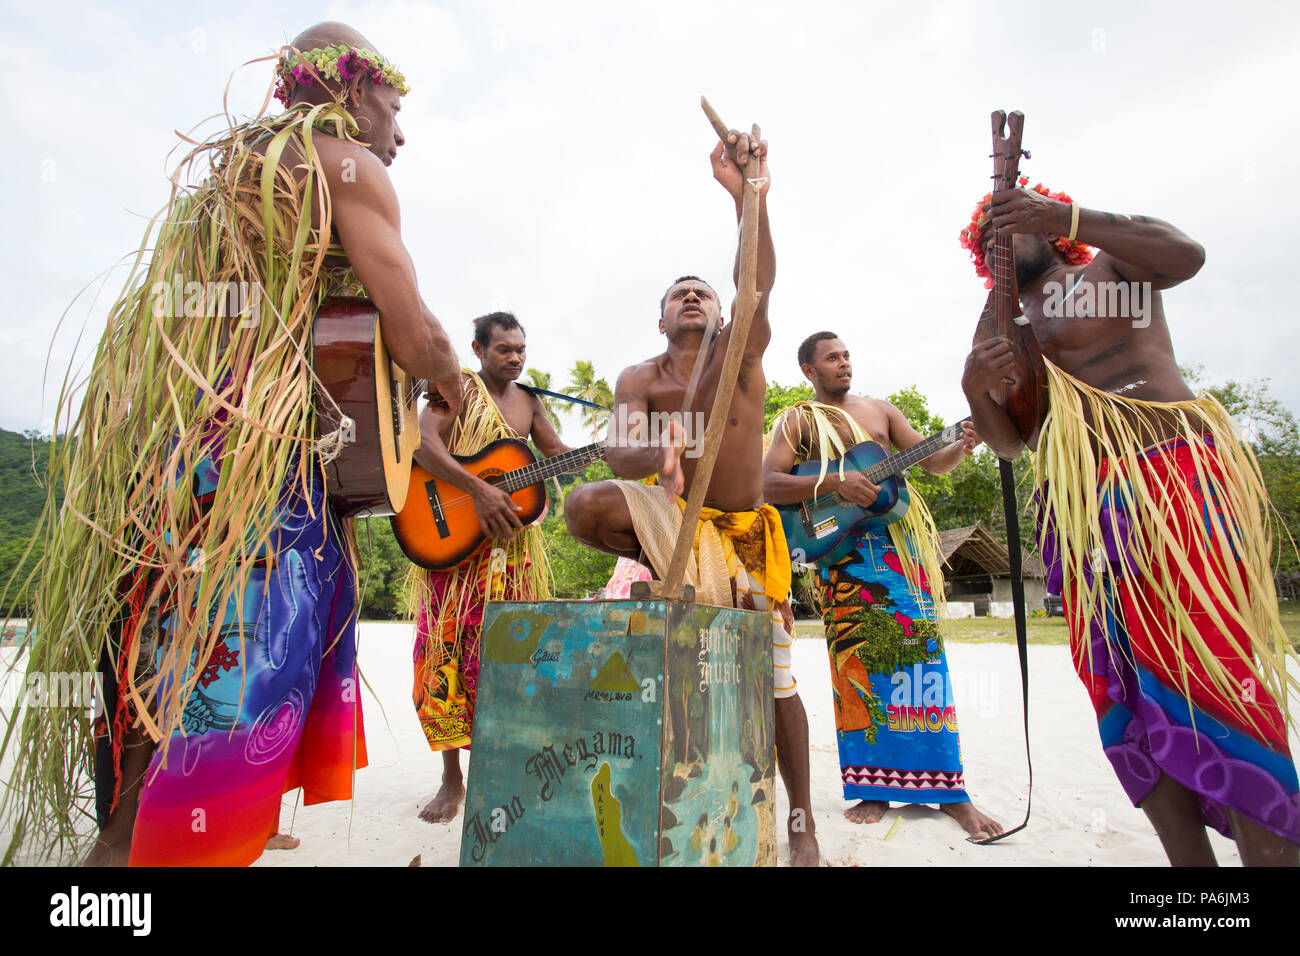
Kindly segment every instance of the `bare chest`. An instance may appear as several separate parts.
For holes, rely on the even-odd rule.
[[[866,433],[865,438],[840,416],[836,415],[828,416],[841,447],[847,450],[862,441],[867,440],[876,442],[889,451],[888,420],[884,413],[871,408],[867,400],[863,400],[863,406],[851,406],[847,409],[857,426]],[[820,456],[821,452],[816,435],[812,439],[812,456]],[[832,452],[831,459],[838,458],[840,454]]]
[[[527,439],[531,434],[533,418],[533,408],[531,397],[512,384],[503,397],[492,396],[503,419],[520,438]]]

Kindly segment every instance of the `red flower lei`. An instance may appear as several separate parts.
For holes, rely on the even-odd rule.
[[[960,234],[960,245],[969,251],[978,276],[985,279],[985,288],[992,289],[993,278],[986,264],[983,250],[984,232],[989,220],[982,208],[991,198],[991,193],[981,198],[974,208],[970,223]],[[1090,247],[1076,240],[1070,240],[1066,237],[1048,235],[1048,239],[1070,265],[1080,266],[1091,262],[1095,254]],[[1073,203],[1072,198],[1064,192],[1054,192],[1045,187],[1041,182],[1031,187],[1034,191],[1048,198],[1065,203]],[[1019,177],[1018,186],[1025,187],[1028,183],[1028,177]]]

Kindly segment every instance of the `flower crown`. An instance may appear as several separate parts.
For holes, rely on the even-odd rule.
[[[294,89],[299,86],[308,86],[324,77],[344,83],[359,75],[368,75],[374,83],[391,85],[401,96],[410,91],[402,73],[382,56],[370,50],[341,44],[334,46],[294,52],[281,57],[277,70],[276,97],[287,107],[290,103]]]
[[[986,264],[983,250],[984,231],[991,220],[981,207],[991,199],[991,193],[981,198],[975,206],[970,223],[960,234],[960,245],[971,253],[977,275],[985,280],[985,288],[992,289],[993,277]],[[1049,240],[1070,265],[1085,265],[1093,259],[1093,252],[1090,247],[1076,240],[1071,240],[1063,236],[1047,236]],[[1064,192],[1054,192],[1039,183],[1032,187],[1034,191],[1048,198],[1065,203],[1073,203],[1072,198]],[[1028,177],[1019,177],[1018,186],[1028,186]]]

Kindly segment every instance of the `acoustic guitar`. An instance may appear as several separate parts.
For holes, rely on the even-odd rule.
[[[430,570],[448,570],[468,561],[486,542],[472,495],[460,488],[434,476],[417,464],[411,470],[405,507],[390,519],[398,543],[411,562]],[[527,444],[519,439],[505,438],[492,442],[472,456],[452,456],[472,474],[505,490],[521,510],[518,517],[525,527],[544,517],[547,505],[546,479],[578,469],[605,456],[605,442],[598,442],[542,460],[536,459]]]
[[[379,311],[365,298],[337,298],[326,301],[318,311],[313,330],[313,365],[322,389],[316,392],[315,403],[319,436],[338,432],[343,443],[340,453],[325,464],[327,494],[334,509],[340,516],[380,516],[398,514],[406,502],[414,453],[420,442],[417,402],[426,382],[412,377],[392,361],[382,340]]]
[[[881,487],[871,507],[863,508],[832,491],[795,504],[777,505],[791,555],[798,563],[811,564],[820,561],[830,565],[848,556],[858,535],[870,528],[888,525],[902,518],[911,502],[903,474],[908,468],[960,439],[967,418],[891,457],[878,442],[864,441],[850,448],[843,457],[827,463],[827,475],[838,473],[842,462],[845,472],[860,471],[867,480]],[[821,469],[821,460],[800,462],[790,473],[796,475],[818,475]]]

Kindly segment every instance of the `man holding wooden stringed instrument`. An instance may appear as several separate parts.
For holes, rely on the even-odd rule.
[[[267,848],[295,842],[276,834],[282,793],[301,786],[305,804],[351,798],[353,773],[366,762],[356,659],[355,550],[328,471],[349,455],[348,446],[373,439],[373,421],[342,419],[320,385],[324,367],[341,362],[312,349],[325,299],[365,289],[371,296],[368,352],[345,357],[340,364],[392,374],[378,329],[401,369],[431,383],[430,400],[456,410],[460,403],[459,364],[445,332],[421,299],[401,234],[396,196],[385,169],[404,141],[396,120],[406,82],[364,37],[344,24],[324,23],[305,31],[277,57],[275,93],[287,109],[231,127],[195,148],[176,175],[179,187],[147,241],[148,261],[113,308],[76,418],[58,432],[78,437],[57,447],[49,486],[67,490],[60,510],[52,491],[41,528],[46,554],[35,593],[33,670],[77,673],[99,666],[105,711],[93,724],[86,709],[26,707],[20,730],[7,738],[18,753],[3,811],[14,835],[7,857],[76,852],[84,838],[74,827],[88,812],[78,780],[94,765],[100,833],[86,863],[114,865],[247,865]],[[255,307],[229,312],[224,289],[258,287]],[[386,402],[370,409],[381,423],[397,414]]]
[[[1051,589],[1062,593],[1075,665],[1096,709],[1103,746],[1129,798],[1146,812],[1172,865],[1215,865],[1207,825],[1235,840],[1245,865],[1296,865],[1300,852],[1300,793],[1287,739],[1288,712],[1278,704],[1299,686],[1285,666],[1293,653],[1279,619],[1271,567],[1272,543],[1267,496],[1256,463],[1226,409],[1209,393],[1194,397],[1178,370],[1159,292],[1196,275],[1205,258],[1201,246],[1162,220],[1084,209],[1064,194],[1016,182],[1013,173],[978,204],[961,240],[992,289],[1022,307],[1027,324],[1003,328],[987,306],[962,381],[979,431],[1002,459],[1035,448],[1041,541]],[[1022,383],[1045,377],[1046,415],[1018,421],[1008,412]],[[1043,360],[1026,363],[1014,360],[1020,335],[1037,342]],[[994,157],[1003,158],[994,114]]]
[[[1001,824],[976,809],[966,792],[951,684],[937,620],[943,597],[941,560],[936,552],[937,535],[927,507],[899,478],[914,463],[936,475],[948,472],[975,450],[980,440],[969,420],[928,440],[915,431],[896,407],[885,401],[850,394],[852,367],[847,346],[832,332],[809,335],[798,351],[799,367],[814,386],[817,400],[794,405],[774,423],[771,444],[763,464],[765,500],[781,509],[792,555],[803,562],[817,561],[830,661],[844,799],[860,801],[844,813],[854,823],[876,823],[894,802],[937,804],[974,838],[984,839],[1002,832]],[[888,458],[890,447],[901,453]]]
[[[526,355],[524,330],[512,313],[496,312],[476,319],[473,351],[482,363],[478,374],[465,369],[465,398],[461,411],[452,417],[431,406],[421,417],[422,438],[407,507],[393,520],[394,530],[408,557],[429,570],[417,569],[409,592],[416,626],[413,699],[429,748],[444,755],[441,786],[418,815],[428,823],[453,820],[465,796],[459,749],[471,746],[484,606],[487,599],[531,602],[550,599],[550,578],[540,523],[546,503],[546,475],[576,470],[602,455],[598,445],[574,452],[557,435],[538,396],[515,383],[524,370]],[[519,472],[526,472],[513,497],[504,487]],[[532,440],[547,462],[536,462],[524,441]],[[429,503],[437,501],[437,516]]]
[[[742,218],[745,168],[752,153],[759,158],[756,286],[759,296],[741,359],[735,393],[707,490],[685,576],[700,602],[770,611],[773,618],[773,651],[777,760],[792,808],[787,827],[793,865],[817,866],[819,855],[811,810],[807,718],[789,667],[794,621],[789,599],[790,572],[779,520],[773,508],[762,504],[761,469],[765,382],[761,359],[771,336],[767,305],[776,272],[766,201],[769,184],[766,143],[732,129],[710,154],[714,175],[735,201],[738,221]],[[608,452],[610,468],[622,479],[639,479],[658,474],[659,488],[631,480],[601,482],[574,488],[566,504],[565,517],[570,534],[590,547],[651,565],[660,580],[666,576],[683,517],[682,495],[695,474],[696,460],[684,452],[686,442],[701,443],[702,435],[685,436],[682,423],[706,420],[718,392],[733,325],[720,328],[721,310],[718,294],[703,280],[688,275],[671,284],[661,300],[659,326],[667,338],[667,351],[624,370],[617,381]],[[678,416],[655,441],[642,439],[653,416]],[[742,259],[738,248],[734,278],[739,281]]]

